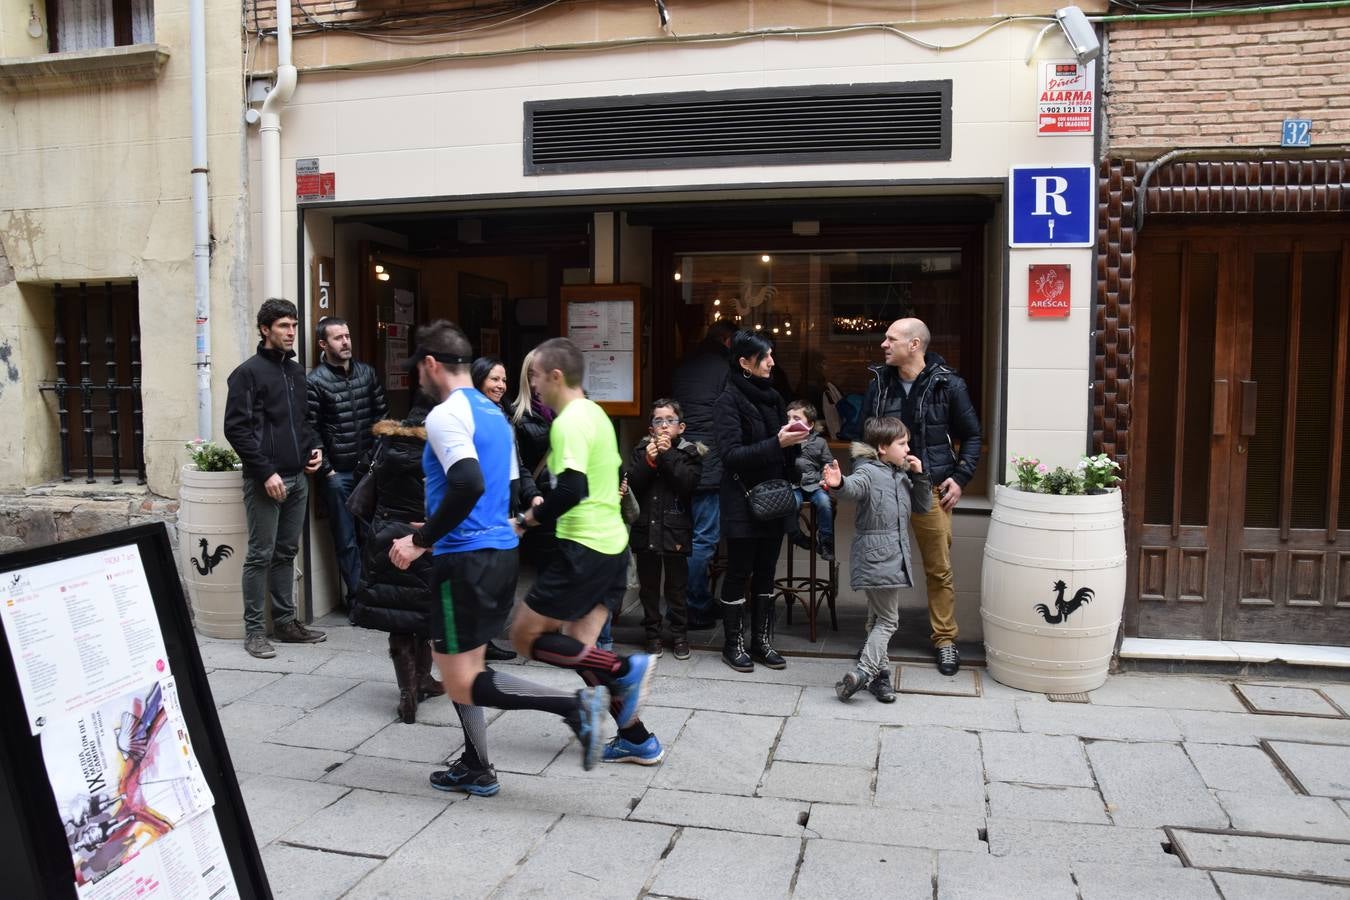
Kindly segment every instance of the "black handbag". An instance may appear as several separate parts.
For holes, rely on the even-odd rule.
[[[354,486],[347,498],[345,505],[350,514],[356,518],[366,522],[371,520],[375,512],[377,497],[376,468],[383,442],[377,448],[374,456],[364,474]]]
[[[798,511],[799,507],[793,487],[787,480],[780,478],[771,479],[761,482],[746,490],[738,475],[733,476],[745,494],[751,516],[760,521],[770,521],[784,518]]]

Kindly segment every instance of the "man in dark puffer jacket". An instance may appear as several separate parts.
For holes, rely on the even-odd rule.
[[[948,676],[959,670],[959,654],[956,647],[957,625],[954,613],[955,597],[951,565],[952,512],[976,469],[981,453],[981,428],[964,380],[935,353],[929,353],[930,331],[920,319],[899,319],[890,326],[881,345],[886,364],[870,366],[871,378],[863,401],[862,420],[882,416],[898,416],[910,430],[912,452],[920,458],[933,487],[934,501],[929,512],[913,516],[911,521],[923,560],[926,575],[932,642],[937,651],[939,672]]]
[[[349,603],[361,580],[363,535],[358,535],[358,525],[346,508],[347,499],[367,464],[374,439],[370,428],[387,414],[388,408],[378,373],[373,367],[353,359],[351,337],[347,323],[340,318],[326,317],[319,321],[316,331],[317,343],[321,353],[320,361],[309,374],[307,391],[309,423],[324,445],[324,463],[318,474],[337,560]]]

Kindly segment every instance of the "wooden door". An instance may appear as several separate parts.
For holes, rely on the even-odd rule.
[[[1131,631],[1139,636],[1309,643],[1344,643],[1350,639],[1350,410],[1346,392],[1347,326],[1350,322],[1350,236],[1343,227],[1314,234],[1285,231],[1150,234],[1140,259],[1136,413],[1131,444],[1130,511],[1132,558],[1128,599]]]

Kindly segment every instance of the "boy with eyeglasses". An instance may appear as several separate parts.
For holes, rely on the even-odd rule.
[[[661,603],[663,574],[665,599],[669,612],[674,656],[682,661],[690,656],[687,633],[686,590],[693,531],[691,497],[700,480],[705,447],[682,438],[685,427],[679,402],[660,398],[653,403],[649,432],[632,451],[625,469],[629,488],[639,502],[640,514],[631,529],[630,544],[636,555],[647,653],[659,656],[664,652],[661,639]]]

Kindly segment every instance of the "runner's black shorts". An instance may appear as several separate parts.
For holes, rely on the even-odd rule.
[[[434,650],[443,653],[462,653],[483,646],[502,632],[514,604],[518,567],[517,549],[484,549],[436,555],[433,560],[431,634]]]
[[[550,561],[540,573],[525,599],[526,606],[539,614],[559,621],[575,621],[582,618],[598,605],[603,605],[613,612],[618,610],[626,592],[629,555],[627,549],[615,555],[603,554],[577,542],[560,538]]]

